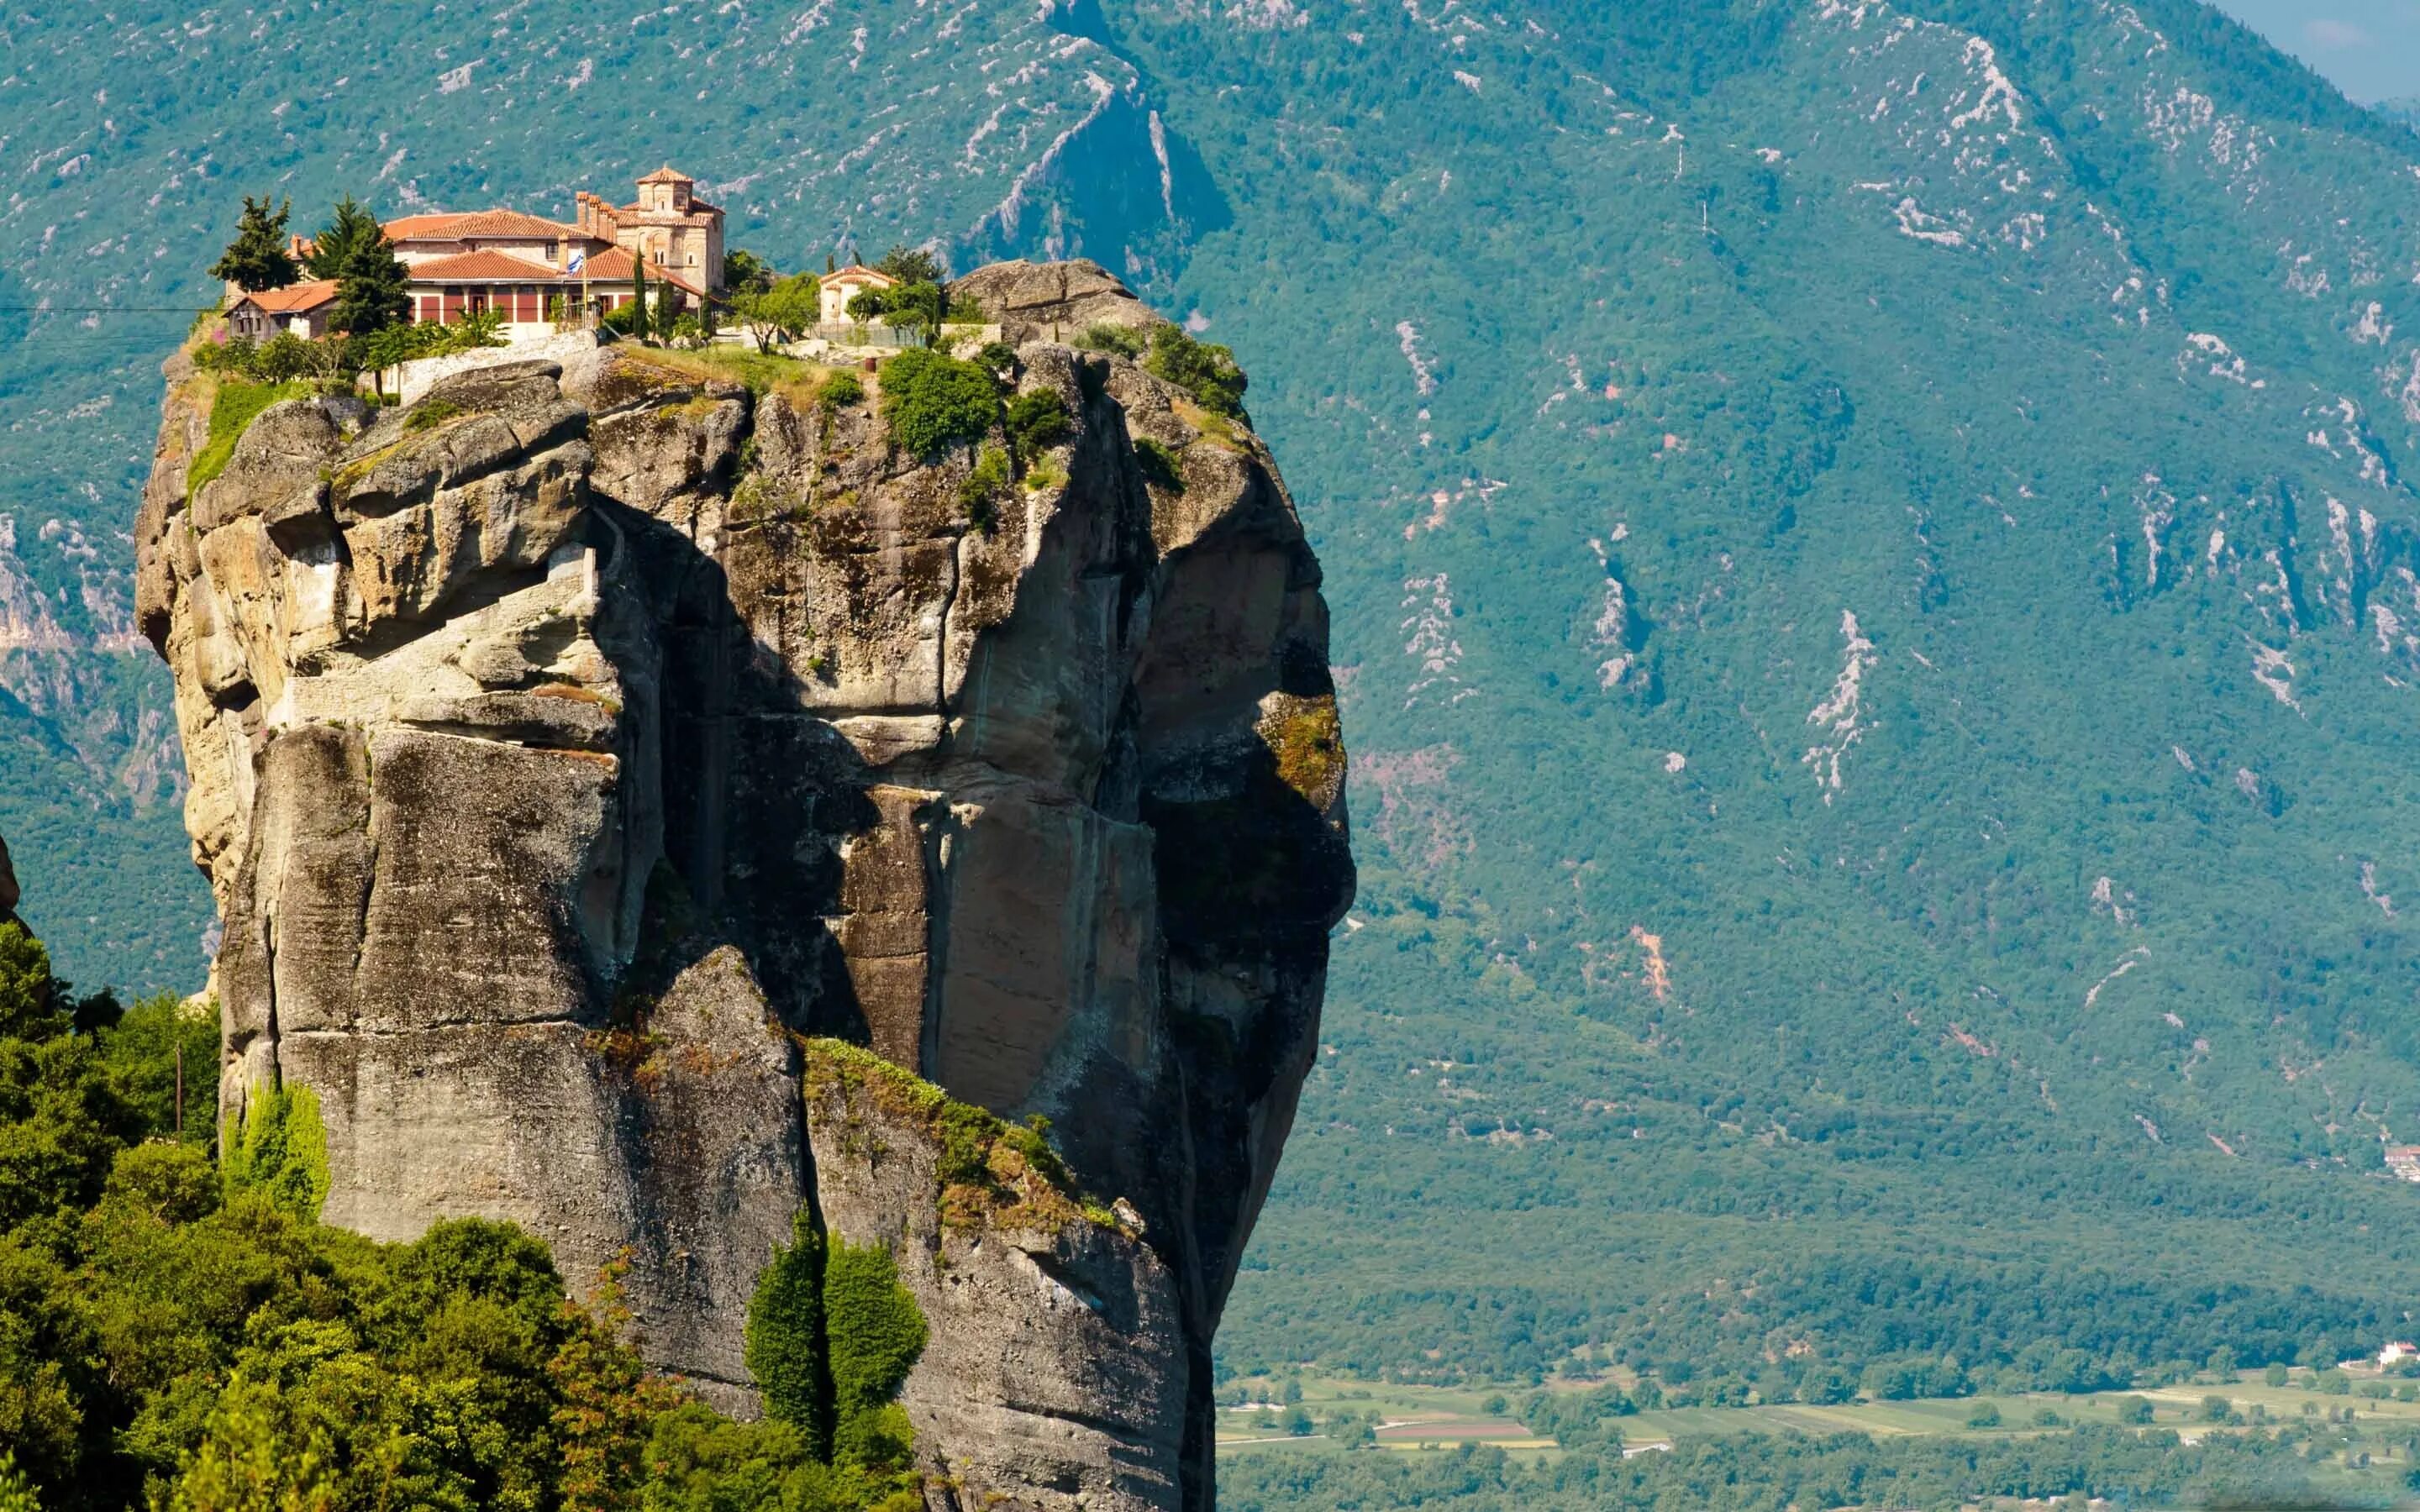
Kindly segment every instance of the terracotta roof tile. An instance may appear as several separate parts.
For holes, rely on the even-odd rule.
[[[334,302],[338,285],[335,280],[318,280],[300,283],[274,289],[243,295],[238,303],[249,302],[267,314],[290,315],[311,311]]]
[[[520,283],[560,280],[564,275],[559,269],[495,250],[485,250],[429,260],[410,269],[411,281],[416,284],[458,282],[462,283],[494,282]]]
[[[632,254],[614,246],[590,255],[582,271],[570,272],[500,252],[489,250],[428,260],[411,269],[411,280],[415,285],[459,283],[581,283],[611,285],[628,281],[632,273]],[[695,296],[705,291],[689,278],[665,270],[650,260],[646,266],[649,278],[671,284]]]
[[[661,183],[695,183],[694,179],[667,165],[637,180],[640,184]]]
[[[591,282],[605,283],[629,280],[632,272],[632,255],[626,249],[615,247],[596,254],[588,259],[585,273]],[[645,265],[650,278],[668,282],[692,294],[703,294],[703,290],[687,277],[665,270],[651,260]]]
[[[411,239],[455,239],[473,237],[522,237],[539,239],[575,238],[582,234],[574,226],[504,208],[473,212],[412,215],[386,223],[383,227],[390,241]]]

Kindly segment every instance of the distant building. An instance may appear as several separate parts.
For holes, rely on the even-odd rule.
[[[2420,1347],[2409,1341],[2393,1341],[2384,1345],[2379,1352],[2377,1362],[2380,1366],[2384,1367],[2393,1365],[2403,1361],[2420,1358]]]
[[[667,165],[638,180],[639,199],[632,205],[617,207],[585,192],[575,196],[580,230],[644,257],[672,279],[719,292],[722,285],[724,211],[694,197],[694,180]]]
[[[257,343],[288,332],[309,340],[324,335],[328,318],[335,303],[337,285],[334,280],[310,281],[257,293],[240,293],[226,314],[231,332]]]
[[[898,286],[898,280],[870,268],[855,264],[822,276],[820,288],[820,319],[826,326],[848,323],[847,305],[859,293],[890,289]]]
[[[2420,1182],[2420,1145],[2386,1146],[2382,1154],[2387,1170],[2393,1175],[2404,1180]]]
[[[669,287],[676,309],[694,312],[721,288],[724,211],[695,196],[695,181],[667,165],[637,181],[637,201],[619,207],[585,191],[575,195],[575,222],[564,223],[504,208],[404,216],[383,224],[384,233],[410,274],[414,319],[449,324],[478,312],[495,312],[508,327],[551,328],[558,320],[619,308],[631,301],[634,267],[643,264],[651,287]],[[237,333],[256,336],[284,329],[313,336],[324,334],[334,285],[325,280],[249,295],[231,288],[230,322]],[[298,255],[310,250],[299,237],[294,244]]]

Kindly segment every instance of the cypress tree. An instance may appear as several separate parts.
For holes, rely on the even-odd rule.
[[[366,238],[356,237],[335,274],[338,280],[337,299],[330,319],[333,328],[359,337],[407,320],[411,311],[408,269],[396,258],[383,233],[373,221]]]
[[[258,292],[293,284],[299,276],[298,265],[288,252],[287,228],[291,208],[289,199],[272,212],[266,198],[257,201],[246,194],[237,235],[209,271],[211,276],[236,285],[246,292]]]
[[[748,1309],[744,1333],[744,1361],[762,1389],[766,1416],[799,1427],[818,1458],[830,1458],[833,1428],[830,1378],[827,1364],[824,1237],[804,1210],[794,1218],[793,1243],[777,1249],[761,1275]]]
[[[633,288],[631,333],[635,338],[644,340],[649,334],[648,289],[643,258],[633,254]]]
[[[343,277],[351,255],[359,249],[383,238],[382,230],[375,217],[348,193],[336,205],[331,222],[317,233],[305,263],[314,277],[324,279]]]

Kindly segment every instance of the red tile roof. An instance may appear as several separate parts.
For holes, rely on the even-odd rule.
[[[426,261],[409,270],[413,285],[499,283],[588,283],[612,285],[628,282],[632,276],[633,255],[615,246],[592,255],[582,271],[571,272],[489,249]],[[704,289],[688,278],[667,271],[650,260],[645,266],[650,279],[669,283],[693,295],[703,295]]]
[[[428,260],[410,269],[412,283],[521,283],[560,280],[564,275],[559,269],[495,250],[484,250]]]
[[[493,208],[475,212],[419,214],[386,222],[383,228],[390,241],[439,239],[447,240],[476,237],[508,237],[554,239],[582,236],[578,227],[509,209]]]
[[[694,183],[695,180],[666,164],[656,171],[637,180],[641,184],[660,183]]]
[[[335,280],[318,280],[300,283],[274,289],[243,295],[237,303],[251,303],[265,313],[274,315],[292,315],[317,310],[334,301],[338,285]]]
[[[587,260],[584,275],[592,282],[628,281],[631,277],[633,257],[628,251],[617,246],[596,254]],[[650,259],[645,266],[650,278],[670,283],[694,295],[702,295],[705,291],[686,277],[664,270]]]
[[[822,276],[822,282],[828,284],[838,282],[876,284],[883,287],[896,286],[899,281],[892,276],[860,264],[853,264]]]

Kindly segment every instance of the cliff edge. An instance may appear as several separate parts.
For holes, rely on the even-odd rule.
[[[931,1333],[903,1394],[933,1504],[1207,1508],[1212,1504],[1211,1339],[1313,1053],[1327,940],[1353,889],[1321,575],[1272,459],[1238,411],[1141,351],[1160,321],[1099,268],[1078,263],[991,267],[956,285],[1004,327],[1015,359],[892,361],[876,375],[610,345],[562,362],[495,361],[442,378],[409,408],[307,395],[267,407],[228,444],[216,381],[177,360],[138,530],[140,623],[173,670],[191,786],[186,821],[221,912],[222,1118],[240,1121],[259,1088],[309,1086],[327,1126],[330,1221],[394,1239],[452,1214],[510,1217],[546,1239],[575,1278],[629,1253],[628,1294],[651,1358],[736,1411],[755,1405],[744,1323],[760,1274],[801,1211],[844,1241],[889,1246]],[[1023,1131],[966,1169],[969,1109]]]

